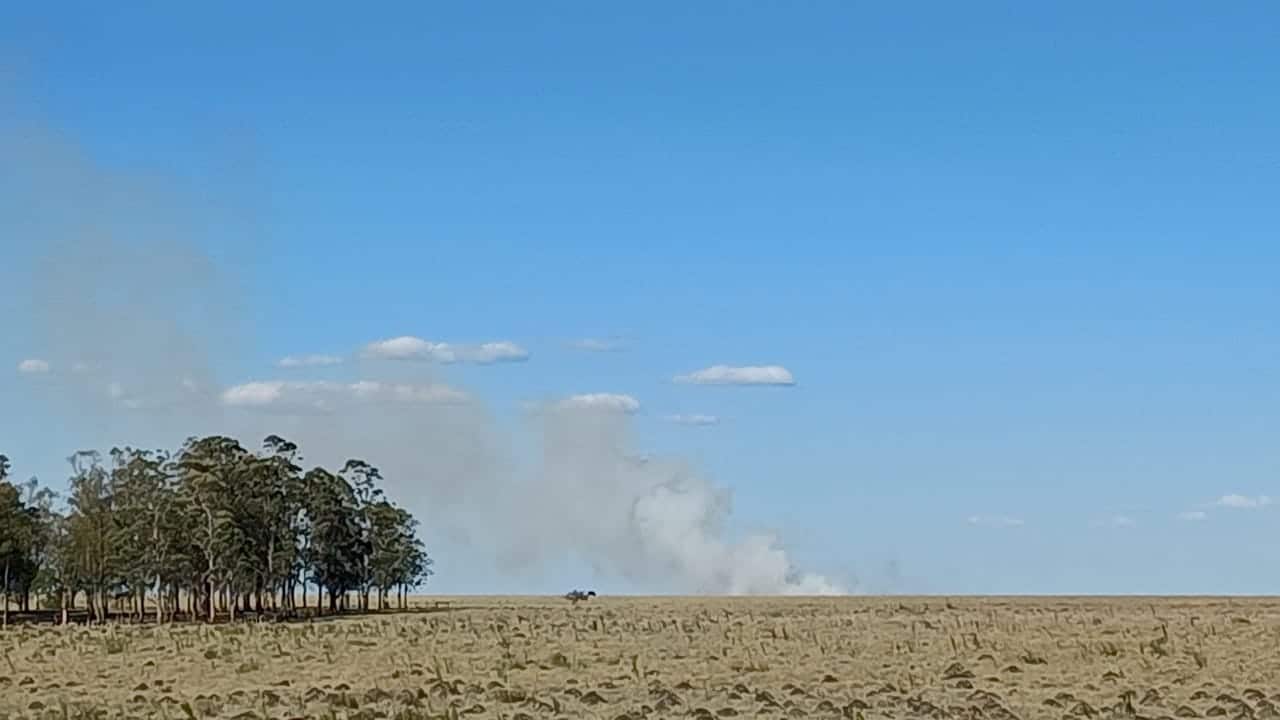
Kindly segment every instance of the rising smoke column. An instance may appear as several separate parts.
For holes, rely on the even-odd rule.
[[[540,495],[540,506],[548,507],[547,522],[527,526],[529,535],[520,547],[549,547],[579,553],[596,567],[633,580],[668,583],[682,592],[714,594],[788,594],[815,595],[843,593],[842,589],[822,576],[798,574],[775,537],[758,533],[735,543],[727,539],[727,524],[731,510],[731,491],[716,487],[679,461],[638,456],[628,438],[630,415],[610,407],[582,407],[560,404],[540,414],[543,461],[529,490]]]
[[[756,534],[737,542],[727,539],[732,496],[675,459],[642,458],[628,436],[637,401],[626,396],[594,393],[551,404],[530,416],[526,430],[504,431],[471,394],[445,385],[435,366],[354,362],[338,369],[355,375],[341,381],[315,382],[273,377],[219,378],[219,369],[260,366],[262,356],[250,339],[243,282],[252,253],[232,254],[233,263],[216,262],[205,249],[224,241],[208,232],[204,217],[162,184],[104,169],[49,132],[0,128],[0,186],[15,190],[0,202],[0,232],[32,247],[30,304],[25,333],[14,335],[48,366],[39,379],[61,416],[91,426],[80,436],[101,443],[174,448],[187,434],[224,433],[254,449],[266,434],[277,433],[301,445],[308,464],[339,466],[348,457],[364,457],[384,470],[391,493],[424,521],[425,532],[466,537],[500,567],[533,571],[571,555],[604,574],[690,594],[828,594],[842,591],[822,576],[797,574],[774,536]],[[528,432],[539,451],[535,460],[519,460],[513,450]]]

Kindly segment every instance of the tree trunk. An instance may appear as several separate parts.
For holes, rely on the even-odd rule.
[[[274,559],[275,537],[273,533],[268,542],[267,563],[265,577],[275,579],[274,570],[275,572]],[[262,611],[262,596],[263,590],[268,588],[269,584],[260,579],[257,587],[258,591],[257,596],[257,610],[260,615]],[[272,595],[274,598],[274,591],[272,588]]]
[[[6,556],[3,577],[3,610],[0,614],[0,627],[7,628],[9,607],[9,586],[10,564],[10,559]]]
[[[216,605],[212,581],[208,581],[206,585],[206,589],[208,617],[208,622],[212,623],[215,621]]]
[[[68,622],[68,615],[67,592],[65,588],[62,588],[59,593],[60,597],[61,617],[61,625],[65,626]]]

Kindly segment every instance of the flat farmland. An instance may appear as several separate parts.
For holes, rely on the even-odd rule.
[[[450,597],[446,608],[420,597],[413,612],[274,623],[78,626],[18,625],[0,635],[0,717],[253,718],[704,718],[938,718],[1277,717],[1280,700],[1280,600],[1204,598],[598,598],[575,605],[561,598]]]

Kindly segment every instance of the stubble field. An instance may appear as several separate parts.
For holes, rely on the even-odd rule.
[[[1280,601],[1267,599],[955,598],[723,599],[699,598],[598,598],[575,606],[560,598],[452,598],[449,608],[296,623],[269,624],[79,627],[19,626],[0,635],[0,717],[299,718],[701,718],[914,718],[1277,717],[1280,704]]]

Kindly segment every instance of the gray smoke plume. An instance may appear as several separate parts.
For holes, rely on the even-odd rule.
[[[821,576],[796,574],[785,551],[767,534],[729,540],[730,495],[678,461],[640,457],[628,435],[637,402],[625,396],[597,394],[546,404],[527,414],[524,429],[505,429],[466,390],[448,386],[431,363],[408,365],[359,355],[336,369],[348,379],[317,381],[267,376],[219,378],[217,369],[239,370],[254,353],[234,274],[202,249],[223,245],[205,230],[204,211],[162,185],[104,170],[47,132],[5,128],[0,145],[0,187],[13,191],[0,206],[0,232],[32,247],[27,333],[19,336],[30,357],[48,365],[40,380],[59,413],[86,426],[77,437],[99,442],[175,448],[186,435],[215,432],[236,436],[250,448],[271,432],[299,443],[309,464],[338,465],[348,457],[363,457],[383,469],[392,495],[423,519],[425,532],[464,537],[502,568],[529,571],[573,557],[606,575],[669,591],[716,594],[829,594],[843,591]],[[529,459],[516,450],[526,440],[539,451]],[[233,256],[240,265],[253,256],[246,250]],[[536,372],[536,357],[523,371]]]
[[[23,268],[24,310],[12,325],[27,331],[15,336],[49,376],[47,397],[68,423],[97,438],[174,425],[165,415],[193,426],[210,426],[218,419],[216,366],[235,360],[244,346],[238,324],[243,312],[233,301],[243,295],[199,248],[200,229],[210,227],[200,208],[185,205],[158,180],[98,168],[74,146],[35,124],[20,126],[11,119],[0,130],[0,235],[11,239]]]

